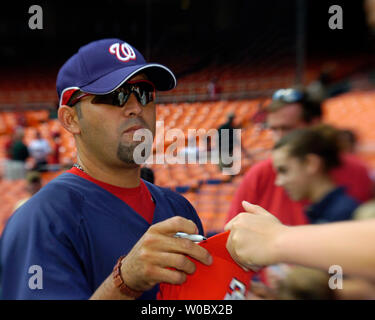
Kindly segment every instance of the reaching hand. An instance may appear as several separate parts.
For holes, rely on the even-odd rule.
[[[247,211],[239,214],[226,224],[225,230],[231,230],[227,243],[227,248],[233,259],[240,265],[245,268],[257,270],[262,266],[278,263],[277,249],[275,244],[278,237],[287,227],[281,224],[279,220],[263,208],[244,201],[242,202],[243,208]]]

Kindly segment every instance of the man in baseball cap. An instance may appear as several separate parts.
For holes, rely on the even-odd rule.
[[[122,40],[113,38],[115,39],[105,39],[92,42],[84,46],[64,64],[58,73],[56,86],[59,99],[59,105],[67,104],[72,94],[78,90],[88,93],[99,95],[107,94],[115,90],[135,75],[143,72],[154,85],[157,90],[162,91],[173,89],[176,85],[176,78],[170,69],[160,64],[154,63],[147,63],[144,58],[138,50]]]
[[[77,162],[74,167],[51,181],[12,215],[3,233],[1,243],[2,295],[3,299],[155,299],[159,282],[179,284],[184,282],[188,274],[194,273],[197,261],[209,266],[213,260],[207,250],[187,239],[173,237],[178,232],[192,234],[203,233],[202,224],[195,210],[185,198],[169,190],[158,187],[140,178],[140,164],[135,159],[135,151],[140,142],[133,138],[138,129],[148,130],[154,137],[156,122],[155,90],[172,90],[176,85],[175,75],[166,67],[155,63],[147,63],[142,56],[133,46],[119,39],[105,39],[92,42],[84,46],[61,67],[57,79],[57,89],[59,100],[58,118],[64,128],[73,135],[77,149]]]

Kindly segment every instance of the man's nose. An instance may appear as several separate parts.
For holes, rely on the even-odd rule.
[[[137,116],[142,113],[143,107],[138,101],[133,92],[129,97],[128,100],[123,108],[124,110],[125,116],[129,117],[133,116]]]

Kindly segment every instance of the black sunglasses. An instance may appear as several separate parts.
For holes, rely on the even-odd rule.
[[[122,107],[128,100],[133,92],[137,100],[142,106],[146,106],[150,102],[154,101],[155,95],[155,87],[153,83],[147,80],[136,80],[134,81],[129,81],[119,88],[107,94],[101,95],[96,95],[89,93],[83,93],[69,101],[67,105],[72,107],[80,100],[84,97],[87,96],[93,95],[94,97],[90,103],[97,104],[108,104],[113,106]]]

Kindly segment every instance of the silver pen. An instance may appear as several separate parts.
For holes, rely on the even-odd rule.
[[[202,241],[207,240],[207,238],[201,235],[195,234],[189,234],[182,232],[177,232],[174,236],[174,237],[183,238],[190,240],[194,242],[198,243]]]

